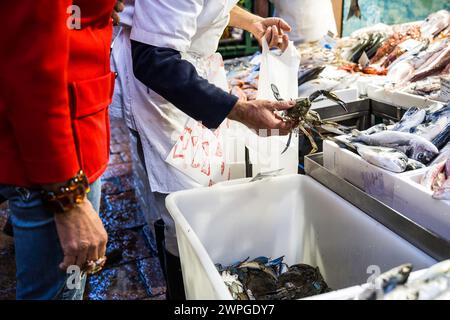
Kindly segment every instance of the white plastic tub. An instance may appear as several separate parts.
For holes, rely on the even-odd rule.
[[[248,257],[269,256],[274,258],[284,255],[287,264],[304,263],[319,267],[327,283],[335,290],[365,283],[368,277],[367,268],[371,265],[377,265],[383,271],[406,262],[412,262],[417,269],[430,266],[435,260],[355,207],[309,177],[297,175],[288,175],[249,183],[219,186],[178,192],[167,197],[166,204],[168,209],[175,221],[187,299],[233,299],[213,264],[218,263],[226,265]]]

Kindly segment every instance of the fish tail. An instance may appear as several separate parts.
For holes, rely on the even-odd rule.
[[[361,11],[359,5],[358,0],[352,0],[349,11],[347,18],[347,20],[354,16],[360,19],[361,19]]]

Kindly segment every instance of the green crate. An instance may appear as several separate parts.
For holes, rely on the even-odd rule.
[[[238,42],[227,43],[223,43],[219,45],[218,51],[222,54],[223,57],[228,58],[243,56],[247,56],[252,54],[259,50],[259,44],[248,31],[244,31],[243,40]],[[254,4],[253,0],[242,0],[238,3],[243,7],[246,8],[248,11],[253,12]]]

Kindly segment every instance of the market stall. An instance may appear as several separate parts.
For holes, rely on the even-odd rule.
[[[380,24],[359,30],[344,38],[329,34],[319,41],[297,46],[300,59],[297,108],[308,106],[306,112],[280,114],[288,120],[299,120],[299,172],[307,174],[276,177],[280,172],[266,173],[252,169],[252,158],[247,154],[247,176],[259,178],[226,183],[208,189],[182,192],[168,197],[167,206],[176,221],[187,296],[192,299],[298,299],[334,291],[322,297],[332,299],[375,299],[375,290],[362,285],[367,281],[369,266],[375,265],[382,271],[392,270],[368,283],[383,284],[379,288],[386,299],[446,299],[448,295],[450,269],[448,261],[431,266],[450,257],[450,11],[442,10],[432,14],[423,21],[391,26]],[[261,52],[250,56],[225,61],[231,93],[243,100],[250,101],[258,98],[260,88]],[[274,99],[281,100],[282,96],[276,86],[272,85]],[[410,276],[412,266],[404,262],[412,264],[416,270],[432,267]],[[206,228],[212,219],[219,228]]]

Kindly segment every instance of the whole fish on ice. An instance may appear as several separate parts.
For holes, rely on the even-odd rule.
[[[428,140],[429,141],[431,141],[436,138],[439,134],[445,130],[448,124],[450,124],[450,116],[449,118],[445,117],[442,117],[430,122],[425,122],[411,129],[410,132],[420,136]]]
[[[450,157],[450,142],[448,142],[446,146],[440,150],[440,151],[439,155],[435,158],[431,164],[432,165],[439,163],[446,159],[449,159]]]
[[[395,149],[404,153],[408,157],[424,164],[427,164],[433,160],[439,153],[438,148],[431,142],[417,135],[405,132],[393,131],[383,131],[369,135],[362,134],[358,136],[349,138],[351,142],[361,142],[373,146],[381,146]]]
[[[426,110],[424,109],[420,109],[416,107],[410,107],[403,116],[401,120],[394,126],[392,130],[397,131],[405,132],[409,132],[411,128],[415,127],[422,123],[424,121],[426,114]]]
[[[384,169],[392,172],[399,173],[403,172],[407,169],[408,161],[408,157],[403,153],[392,148],[381,147],[375,146],[369,146],[361,144],[355,144],[358,154],[366,161],[371,164]]]
[[[438,149],[442,149],[444,146],[450,142],[450,124],[447,124],[447,125],[444,130],[440,133],[431,141]]]

